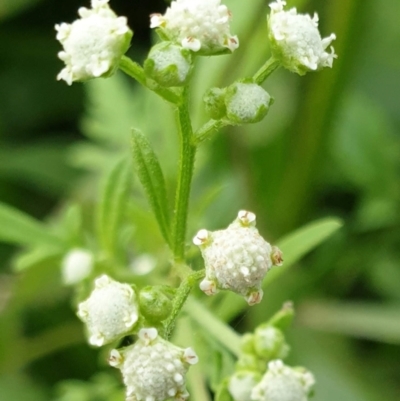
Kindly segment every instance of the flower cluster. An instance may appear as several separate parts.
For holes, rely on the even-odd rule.
[[[165,15],[157,14],[151,14],[151,28],[161,28],[166,36],[192,51],[208,55],[234,51],[240,45],[237,36],[231,35],[229,22],[231,18],[230,12],[225,5],[222,5],[220,0],[177,0],[172,2],[170,6],[166,11]]]
[[[295,8],[285,11],[284,8],[286,1],[278,0],[270,4],[271,12],[268,19],[269,29],[269,36],[272,52],[275,58],[279,60],[283,66],[293,72],[303,75],[309,71],[314,71],[326,67],[332,67],[333,60],[337,57],[332,46],[330,48],[330,52],[325,51],[336,37],[333,33],[328,38],[321,38],[318,28],[318,15],[314,14],[312,18],[308,15],[298,14]]]
[[[247,211],[240,211],[237,218],[227,229],[211,232],[204,229],[199,231],[192,241],[200,247],[205,264],[206,276],[199,286],[208,296],[217,293],[219,289],[228,289],[243,296],[250,305],[261,302],[263,294],[261,287],[262,281],[268,270],[274,265],[282,265],[282,254],[278,248],[272,246],[262,238],[255,226],[256,218],[255,214]]]
[[[91,0],[92,9],[88,9],[83,7],[78,10],[78,13],[81,18],[75,21],[71,24],[63,23],[56,25],[57,37],[64,49],[58,55],[61,60],[65,62],[66,66],[57,76],[57,80],[64,80],[69,86],[75,81],[82,81],[102,76],[104,77],[112,74],[118,66],[121,57],[128,49],[132,35],[133,35],[127,24],[127,19],[124,17],[117,17],[115,13],[109,8],[108,0]]]
[[[187,399],[189,395],[185,386],[185,375],[190,365],[196,364],[198,360],[197,356],[191,348],[182,349],[159,337],[156,328],[146,328],[139,331],[137,342],[133,345],[120,350],[115,350],[111,351],[109,361],[110,365],[120,369],[122,373],[124,382],[127,388],[127,401],[163,401],[170,398],[177,400],[183,400]]]

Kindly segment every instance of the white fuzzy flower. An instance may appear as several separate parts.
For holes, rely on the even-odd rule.
[[[222,5],[220,0],[177,0],[172,2],[165,15],[157,14],[151,15],[151,28],[161,27],[167,36],[181,44],[184,48],[207,55],[223,53],[227,51],[233,52],[239,45],[238,36],[231,36],[229,22],[231,18],[230,12],[225,5]]]
[[[83,7],[78,10],[78,13],[81,18],[76,20],[71,24],[63,23],[56,25],[57,34],[56,38],[60,41],[63,46],[64,50],[58,53],[58,57],[65,62],[66,66],[57,76],[57,80],[65,80],[69,86],[75,81],[82,81],[102,76],[110,76],[117,68],[121,57],[128,49],[132,33],[127,24],[127,19],[124,17],[117,17],[115,13],[109,8],[108,0],[91,0],[92,9],[88,9]]]
[[[124,382],[127,388],[127,401],[164,401],[171,398],[178,400],[183,400],[187,399],[189,395],[185,386],[185,375],[190,365],[197,363],[198,359],[192,348],[182,349],[159,337],[156,328],[150,328],[139,330],[139,338],[135,344],[121,350],[113,350],[110,355],[109,364],[120,369],[122,373]]]
[[[93,345],[100,346],[111,342],[121,337],[131,330],[138,319],[138,308],[136,296],[131,286],[114,281],[105,274],[95,280],[95,288],[88,299],[78,305],[78,314],[81,320],[86,323],[89,334],[89,343]]]
[[[270,4],[271,12],[268,19],[269,27],[269,35],[273,56],[279,60],[284,67],[293,72],[303,75],[309,71],[315,71],[327,67],[332,67],[333,60],[337,57],[332,46],[329,45],[336,37],[334,34],[322,39],[318,29],[318,15],[316,14],[312,17],[307,14],[297,14],[296,7],[285,12],[284,7],[287,1],[278,0]],[[330,46],[330,52],[325,51]]]
[[[269,362],[267,371],[258,385],[253,388],[251,395],[252,400],[257,401],[307,401],[310,392],[315,382],[314,376],[309,372],[302,368],[293,368],[286,366],[280,359]]]
[[[228,289],[242,295],[250,305],[261,302],[263,292],[261,288],[262,281],[268,270],[275,264],[273,255],[278,251],[262,238],[255,226],[256,217],[252,212],[240,211],[236,220],[224,230],[209,232],[203,229],[199,231],[192,241],[200,247],[205,263],[206,277],[200,284],[200,288],[208,295],[216,294],[219,289]]]
[[[62,279],[64,284],[68,285],[72,285],[77,283],[81,281],[89,276],[93,269],[93,254],[87,250],[77,248],[73,249],[66,254],[62,261]]]

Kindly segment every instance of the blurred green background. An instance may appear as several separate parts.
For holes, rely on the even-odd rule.
[[[278,309],[287,298],[294,301],[298,315],[288,337],[293,350],[289,362],[306,366],[317,375],[316,401],[376,401],[400,399],[400,55],[400,1],[345,0],[305,1],[287,1],[304,12],[319,11],[322,36],[335,32],[337,36],[334,46],[338,56],[333,69],[300,77],[280,69],[263,85],[276,100],[267,118],[259,124],[226,129],[204,145],[197,159],[189,232],[190,237],[200,228],[217,229],[229,223],[241,207],[256,212],[260,231],[272,242],[311,221],[328,216],[342,218],[344,226],[269,287],[262,304],[239,316],[232,324],[239,332],[251,330]],[[77,203],[81,204],[84,232],[92,230],[92,211],[98,202],[99,185],[105,172],[128,151],[130,126],[141,128],[151,138],[160,157],[170,191],[174,189],[177,160],[177,137],[173,129],[173,114],[167,104],[137,87],[120,74],[110,79],[69,86],[54,79],[63,64],[55,57],[60,48],[55,39],[54,23],[74,21],[78,7],[89,4],[74,0],[0,0],[0,200],[56,227]],[[120,400],[118,380],[109,375],[93,377],[100,370],[108,372],[104,353],[88,348],[70,302],[71,292],[60,284],[60,255],[24,259],[12,240],[0,245],[0,401],[87,401]],[[269,56],[266,22],[267,2],[260,0],[225,0],[233,14],[232,31],[238,34],[242,45],[234,55],[200,59],[191,89],[195,127],[207,120],[200,99],[207,87],[227,85],[238,77],[251,76]],[[128,203],[125,224],[134,228],[127,242],[134,256],[151,252],[167,263],[165,248],[135,178],[131,190],[138,200]],[[135,34],[129,56],[142,62],[152,41],[147,15],[165,10],[164,1],[112,0],[112,8],[120,15],[126,15]],[[92,385],[83,383],[92,377]]]

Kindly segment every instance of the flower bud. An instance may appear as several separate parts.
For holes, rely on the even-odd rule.
[[[140,292],[139,298],[140,310],[144,317],[149,320],[155,322],[160,322],[165,319],[169,316],[172,310],[172,302],[168,296],[162,291],[161,287],[157,286],[153,287],[150,286],[143,288]]]
[[[262,238],[255,226],[255,214],[245,211],[240,211],[236,220],[224,230],[209,232],[203,229],[199,231],[193,240],[194,244],[199,246],[205,263],[206,277],[200,284],[200,288],[208,295],[213,295],[221,289],[230,290],[243,296],[250,305],[261,302],[263,292],[261,288],[262,281],[266,273],[274,265],[271,258],[272,246]]]
[[[254,387],[251,393],[251,399],[255,401],[307,401],[312,387],[315,382],[313,375],[303,368],[292,368],[287,366],[280,360],[276,360],[269,362],[267,371],[259,384]]]
[[[62,279],[64,284],[69,285],[77,284],[78,283],[89,276],[93,269],[94,260],[93,255],[90,251],[83,249],[75,248],[68,252],[65,256],[62,261]]]
[[[269,36],[273,56],[287,69],[300,75],[303,75],[309,71],[314,71],[319,70],[325,67],[332,67],[333,61],[337,56],[334,52],[333,48],[330,44],[337,37],[333,34],[322,40],[318,28],[318,15],[315,13],[312,19],[309,15],[297,14],[296,7],[285,12],[284,7],[287,1],[278,0],[270,4],[271,12],[268,18]],[[325,51],[330,46],[330,52]]]
[[[254,336],[254,345],[255,351],[259,357],[263,358],[267,360],[278,359],[282,359],[286,357],[289,351],[289,347],[286,342],[282,331],[272,326],[264,325],[259,326],[255,331]]]
[[[210,88],[205,94],[203,98],[205,105],[206,110],[210,117],[214,119],[219,119],[223,118],[226,114],[226,108],[224,100],[225,96],[225,90],[220,88]]]
[[[83,81],[98,77],[107,77],[113,74],[118,67],[121,57],[128,49],[133,33],[129,28],[125,17],[117,17],[115,13],[109,8],[108,0],[91,0],[92,9],[88,9],[83,7],[78,10],[78,13],[81,18],[76,20],[71,24],[63,23],[56,25],[57,37],[64,49],[57,55],[61,60],[65,62],[66,66],[57,76],[58,80],[65,80],[69,86],[75,81]]]
[[[251,123],[255,123],[260,121],[267,115],[269,108],[273,101],[269,94],[261,87],[254,83],[245,83],[237,82],[228,87],[225,98],[225,102],[227,113],[227,117],[233,122],[237,124]]]
[[[164,36],[178,43],[183,47],[199,54],[205,55],[222,54],[232,52],[240,45],[237,36],[231,36],[229,22],[231,18],[230,12],[225,5],[221,5],[221,0],[177,0],[172,2],[165,15],[157,14],[151,14],[151,28],[159,28]]]
[[[100,346],[111,342],[121,337],[131,331],[138,319],[138,308],[136,296],[131,286],[114,281],[105,274],[95,280],[95,288],[88,299],[79,304],[77,314],[82,321],[86,323],[89,334],[89,343],[93,345]]]
[[[171,398],[178,400],[183,400],[187,399],[189,395],[185,386],[185,375],[190,365],[197,363],[198,359],[192,348],[182,349],[159,337],[156,329],[152,328],[142,329],[138,333],[139,338],[137,342],[133,345],[120,350],[114,350],[110,353],[109,364],[121,370],[124,382],[127,388],[127,401],[139,400],[154,401],[164,401]]]
[[[170,42],[162,42],[152,47],[152,48],[144,64],[144,68],[147,76],[155,80],[159,84],[165,87],[181,86],[186,83],[191,71],[192,63],[190,51]]]
[[[234,400],[235,401],[251,401],[251,394],[252,390],[261,379],[261,374],[253,371],[238,371],[231,376],[229,380],[228,389]]]

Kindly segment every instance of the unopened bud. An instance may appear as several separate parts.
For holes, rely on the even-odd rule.
[[[146,75],[154,80],[159,84],[165,87],[183,86],[186,83],[191,71],[192,63],[190,51],[170,42],[161,42],[153,47],[144,63],[144,67]]]

